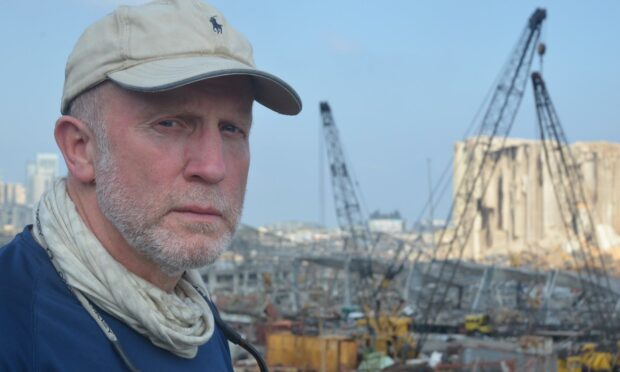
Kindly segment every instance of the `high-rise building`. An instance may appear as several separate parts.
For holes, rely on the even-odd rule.
[[[0,181],[0,206],[17,205],[26,205],[27,193],[25,188],[22,184],[16,183],[7,183]]]
[[[26,225],[32,223],[32,211],[30,207],[26,205],[26,190],[23,185],[16,183],[7,183],[0,181],[0,243],[6,243],[6,238],[14,235],[20,231]]]
[[[32,205],[37,202],[40,198],[44,191],[51,187],[58,173],[58,156],[55,154],[37,154],[35,162],[32,162],[27,165],[27,185],[28,195],[27,202]]]

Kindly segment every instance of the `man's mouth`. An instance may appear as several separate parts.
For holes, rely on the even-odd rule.
[[[172,209],[172,212],[186,219],[190,219],[199,222],[212,222],[220,219],[223,217],[223,213],[218,209],[213,207],[209,207],[194,205],[190,205],[188,206],[184,206]]]

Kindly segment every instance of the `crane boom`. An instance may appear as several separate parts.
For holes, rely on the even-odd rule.
[[[597,240],[594,221],[588,203],[583,185],[583,178],[578,165],[571,151],[565,134],[543,79],[539,72],[533,72],[532,78],[540,138],[543,146],[548,172],[553,185],[559,210],[570,241],[576,246],[571,249],[578,271],[583,291],[589,295],[588,307],[590,311],[594,313],[591,318],[594,322],[593,326],[607,334],[611,331],[617,331],[617,321],[613,314],[613,307],[618,299],[613,296],[604,259]]]
[[[341,230],[347,234],[345,249],[345,274],[348,278],[352,256],[365,258],[369,256],[371,247],[370,240],[370,233],[360,205],[354,181],[345,157],[340,138],[329,104],[325,102],[320,102],[320,109],[322,120],[322,126],[325,140],[337,219]],[[372,275],[372,270],[370,266],[370,260],[363,260],[359,268],[360,278],[364,281],[369,280]],[[350,306],[350,294],[346,294],[345,302]]]
[[[323,124],[323,128],[327,152],[337,218],[340,227],[349,233],[352,239],[350,251],[367,254],[369,250],[369,235],[366,220],[363,216],[353,179],[342,148],[338,130],[332,115],[330,105],[326,102],[321,102],[320,107]]]
[[[477,204],[475,198],[483,197],[499,158],[491,156],[492,151],[503,146],[510,131],[522,99],[533,58],[542,28],[542,24],[546,17],[546,10],[538,7],[530,17],[501,74],[477,133],[474,144],[469,153],[464,173],[457,186],[448,221],[452,220],[454,228],[451,237],[447,237],[444,228],[438,240],[438,250],[436,255],[440,256],[439,278],[446,281],[446,286],[435,286],[422,312],[421,322],[432,324],[445,305],[448,291],[453,281],[475,221]],[[457,264],[448,269],[447,258],[456,257]],[[422,348],[423,340],[419,340],[418,349]],[[433,266],[429,265],[427,271]]]

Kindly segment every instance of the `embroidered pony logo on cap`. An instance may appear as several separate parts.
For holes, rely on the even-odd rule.
[[[217,16],[212,16],[210,19],[210,21],[213,27],[213,31],[219,34],[223,33],[222,32],[222,25],[217,22],[216,17]]]

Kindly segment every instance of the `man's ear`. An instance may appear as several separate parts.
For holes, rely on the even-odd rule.
[[[92,183],[95,179],[95,173],[94,158],[96,146],[93,133],[84,122],[71,116],[63,115],[56,122],[54,133],[56,141],[64,157],[69,173],[83,183],[87,184]]]

